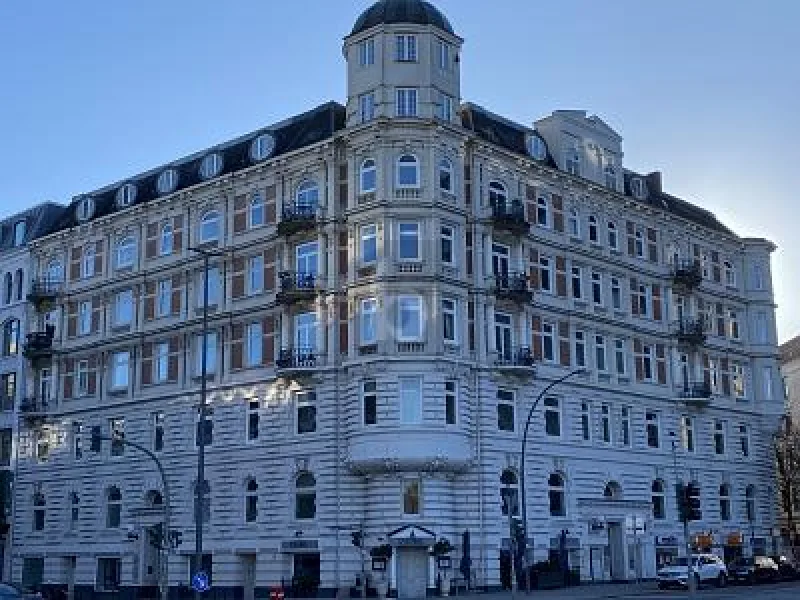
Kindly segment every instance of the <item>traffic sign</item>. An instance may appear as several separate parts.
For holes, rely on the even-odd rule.
[[[191,581],[193,590],[200,592],[205,592],[210,589],[209,576],[203,571],[199,571],[194,574]]]

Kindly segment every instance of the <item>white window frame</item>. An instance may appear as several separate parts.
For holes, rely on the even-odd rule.
[[[111,359],[111,373],[110,382],[112,390],[119,390],[128,389],[130,382],[130,370],[131,352],[126,350],[113,353]]]
[[[628,406],[622,406],[620,412],[620,437],[619,444],[625,447],[630,447],[632,442],[631,437],[631,433],[630,429],[632,408]]]
[[[617,338],[614,342],[615,362],[614,366],[616,374],[620,376],[624,376],[627,375],[627,354],[628,354],[625,340]]]
[[[589,215],[588,220],[588,239],[590,243],[596,244],[600,244],[599,236],[598,221],[597,217],[593,215]]]
[[[456,262],[455,242],[456,240],[456,229],[454,226],[447,224],[440,224],[440,245],[441,259],[443,264],[449,266],[455,266]],[[449,241],[449,260],[446,259],[444,249],[444,244]]]
[[[421,377],[401,377],[399,380],[399,401],[400,423],[403,425],[417,425],[423,423],[423,388]]]
[[[652,410],[645,410],[645,446],[650,449],[659,449],[661,446],[661,437],[660,416],[659,412]],[[650,445],[649,440],[649,431],[648,429],[650,425],[654,425],[656,429],[656,439],[657,445],[655,446]],[[654,418],[652,419],[648,418],[651,414]]]
[[[396,179],[396,184],[399,189],[420,189],[420,162],[418,157],[414,154],[406,153],[398,157],[395,167]],[[400,174],[406,170],[414,172],[414,181],[409,183],[404,183]]]
[[[559,438],[564,435],[563,410],[563,403],[560,398],[553,396],[548,396],[543,399],[543,411],[545,436],[549,438],[557,437]],[[554,434],[547,431],[547,417],[552,414],[555,414],[557,418],[558,429],[558,433]]]
[[[611,405],[608,403],[601,403],[600,420],[600,441],[604,444],[613,445],[613,422]]]
[[[452,298],[444,298],[441,300],[442,322],[442,334],[444,343],[448,345],[458,345],[458,303],[456,299]],[[451,335],[448,337],[448,319],[450,322]]]
[[[697,445],[695,419],[689,415],[681,415],[680,420],[680,427],[681,447],[685,453],[695,453]]]
[[[541,227],[549,229],[552,225],[552,218],[549,199],[544,196],[540,195],[537,198],[536,205],[537,225]]]
[[[641,229],[637,228],[634,233],[634,255],[638,258],[645,258],[645,248],[644,235]]]
[[[595,306],[602,307],[604,304],[603,297],[602,274],[596,271],[592,271],[591,276],[591,283],[592,301]]]
[[[619,276],[611,276],[611,292],[612,308],[615,310],[622,310],[623,303],[622,294],[622,288]]]
[[[377,230],[377,224],[368,224],[366,225],[362,225],[359,230],[360,234],[360,258],[362,265],[366,265],[373,264],[377,261],[378,255]],[[366,257],[366,251],[369,245],[373,251],[373,257],[369,258]]]
[[[579,266],[572,266],[570,273],[570,286],[573,299],[579,300],[583,300],[583,269]]]
[[[174,250],[174,229],[172,223],[164,223],[159,232],[159,256],[169,256]]]
[[[218,331],[208,331],[208,335],[205,339],[205,345],[203,342],[203,335],[199,334],[195,336],[195,373],[197,377],[202,377],[202,354],[204,347],[207,354],[206,365],[206,371],[208,375],[216,375],[218,358]]]
[[[264,258],[262,254],[260,254],[249,257],[247,261],[247,295],[256,295],[262,293],[264,290]]]
[[[362,67],[367,67],[375,64],[375,38],[371,37],[360,42],[358,46],[359,56],[359,65]]]
[[[725,456],[728,454],[727,431],[727,422],[720,419],[715,419],[713,423],[713,432],[712,443],[715,456]],[[718,452],[718,439],[721,440],[722,452]]]
[[[395,62],[417,62],[418,58],[418,43],[417,36],[413,34],[397,34],[395,37]]]
[[[406,295],[398,296],[398,313],[397,318],[398,322],[397,339],[400,341],[420,341],[424,336],[424,309],[423,298],[420,296]],[[414,311],[416,315],[417,324],[416,325],[417,333],[415,334],[404,331],[403,318],[405,310],[410,317]],[[416,304],[416,311],[413,309]]]
[[[443,39],[437,39],[437,65],[440,70],[449,71],[451,63],[450,57],[451,55],[451,45]]]
[[[579,176],[581,175],[581,159],[580,154],[577,148],[573,147],[566,150],[565,157],[565,171],[572,175]]]
[[[215,209],[210,209],[205,212],[200,219],[199,230],[199,239],[200,243],[207,243],[219,241],[221,237],[221,222],[222,218],[220,212]],[[213,231],[209,230],[213,227]]]
[[[555,363],[557,354],[556,349],[557,339],[556,332],[556,328],[552,323],[543,321],[541,325],[542,329],[542,359],[544,362]],[[547,340],[549,340],[550,356],[548,356],[547,348],[548,348]]]
[[[372,297],[370,298],[363,298],[360,303],[360,343],[362,346],[371,345],[377,343],[377,311],[378,307],[377,298]]]
[[[377,188],[377,163],[374,158],[368,157],[362,161],[359,171],[359,190],[360,194],[364,194],[375,193]]]
[[[762,373],[763,385],[763,393],[765,401],[769,401],[774,399],[774,392],[773,371],[772,367],[763,367]]]
[[[418,117],[419,108],[418,101],[418,88],[410,87],[396,88],[396,98],[395,113],[397,117],[404,118],[411,118]]]
[[[133,267],[135,263],[136,245],[135,239],[131,236],[125,236],[117,242],[115,250],[115,265],[117,269],[128,269]]]
[[[514,433],[516,430],[516,393],[512,390],[502,389],[498,389],[496,395],[498,419],[498,431],[501,431],[509,433]],[[500,425],[499,420],[500,406],[510,406],[512,419],[511,424],[511,429],[501,429],[499,426]]]
[[[220,305],[222,292],[221,287],[221,272],[219,266],[215,265],[210,265],[208,269],[208,303],[209,307]],[[199,271],[197,285],[197,306],[202,309],[204,297],[204,289],[205,275],[203,271]]]
[[[90,335],[92,332],[92,301],[83,301],[79,303],[79,308],[77,330],[78,335]]]
[[[459,388],[457,380],[445,380],[445,403],[444,407],[445,413],[445,426],[454,426],[458,424],[459,420],[458,416],[459,404]],[[448,422],[448,404],[452,404],[452,412],[453,418],[452,422]]]
[[[358,99],[359,105],[359,115],[361,123],[366,123],[373,120],[375,117],[375,96],[374,92],[367,92],[360,95]]]
[[[581,235],[580,226],[580,220],[578,210],[573,208],[569,210],[568,221],[568,229],[569,235],[575,238],[580,239]],[[538,219],[538,213],[537,216]]]
[[[598,372],[604,373],[608,372],[608,350],[606,342],[606,336],[603,334],[594,334],[595,363],[595,367]]]
[[[245,334],[246,366],[250,368],[260,366],[263,362],[263,329],[261,321],[256,321],[247,324],[245,328]]]
[[[741,332],[740,321],[738,315],[738,311],[730,308],[727,312],[728,319],[728,335],[732,340],[739,341],[741,338]]]
[[[574,362],[576,367],[586,367],[586,334],[584,330],[576,330],[573,332]]]
[[[453,111],[454,102],[453,98],[444,92],[439,91],[437,95],[438,101],[436,105],[436,115],[440,120],[448,122],[452,121],[454,110]]]
[[[76,364],[75,386],[78,397],[87,396],[89,392],[88,388],[89,378],[89,365],[88,360],[79,360]]]
[[[738,362],[730,362],[730,384],[734,397],[738,399],[745,398],[747,393],[746,385],[745,370],[743,365]]]
[[[160,342],[155,344],[154,343],[153,362],[153,379],[155,383],[159,384],[167,382],[169,377],[169,363],[170,351],[168,342]]]
[[[311,275],[317,276],[319,269],[319,242],[315,241],[311,241],[297,246],[295,250],[295,268],[298,274]]]
[[[553,268],[553,260],[548,256],[544,256],[540,255],[538,267],[539,271],[539,275],[540,291],[547,293],[554,293]],[[546,280],[547,282],[547,286],[543,285]]]
[[[607,235],[609,248],[614,251],[618,250],[619,238],[618,231],[616,225],[616,223],[612,221],[608,221],[607,226]]]
[[[724,261],[724,270],[725,282],[726,286],[731,287],[736,287],[736,271],[731,261]]]
[[[454,168],[451,160],[447,158],[442,158],[438,164],[438,181],[439,189],[444,192],[450,194],[454,194]],[[449,185],[447,186],[442,185],[443,175],[446,174]]]
[[[252,197],[248,205],[247,217],[248,221],[248,228],[253,229],[264,226],[266,223],[266,207],[263,196],[260,193],[256,192]]]
[[[118,291],[115,297],[114,314],[114,322],[116,326],[122,326],[129,325],[133,322],[134,314],[133,291],[129,289]]]
[[[95,274],[95,258],[96,254],[95,250],[94,243],[90,243],[83,248],[81,260],[80,274],[82,279],[92,278]]]
[[[168,278],[157,281],[157,286],[155,302],[155,313],[157,317],[162,318],[171,315],[172,280]]]
[[[417,262],[421,260],[421,250],[420,246],[421,230],[421,226],[419,222],[409,222],[398,222],[398,260],[406,262]],[[414,238],[416,249],[414,256],[402,256],[403,242],[403,238]]]

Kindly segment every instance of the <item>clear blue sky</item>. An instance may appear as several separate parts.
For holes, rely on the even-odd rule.
[[[623,135],[626,166],[637,170],[663,170],[666,190],[710,209],[739,234],[768,237],[780,247],[773,261],[781,341],[800,333],[800,249],[795,175],[800,168],[800,34],[800,2],[789,0],[738,1],[734,0],[573,0],[569,3],[546,0],[434,0],[466,41],[462,64],[463,97],[526,124],[559,108],[582,108],[598,114]],[[0,4],[0,165],[0,218],[43,200],[67,202],[71,197],[300,112],[326,100],[344,100],[345,74],[340,42],[369,0],[234,0],[227,2],[200,0],[3,0]]]

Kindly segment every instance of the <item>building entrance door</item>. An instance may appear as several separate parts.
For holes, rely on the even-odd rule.
[[[414,547],[410,548],[397,548],[397,582],[398,598],[426,598],[428,575],[428,555],[426,547]]]
[[[292,581],[294,590],[295,597],[315,597],[319,588],[320,580],[320,553],[300,553],[293,556],[293,577]]]
[[[626,580],[625,549],[624,544],[624,531],[622,523],[617,522],[608,524],[608,538],[611,581],[621,581]]]
[[[246,554],[241,556],[243,577],[243,600],[254,600],[255,594],[256,561],[256,555],[252,554]]]

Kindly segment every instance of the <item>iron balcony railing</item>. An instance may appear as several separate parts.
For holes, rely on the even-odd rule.
[[[299,347],[297,348],[281,348],[276,364],[278,370],[311,369],[317,367],[317,355],[315,349],[308,347]]]
[[[281,235],[289,235],[315,227],[319,213],[318,206],[295,202],[284,206],[281,216],[281,220],[278,224],[278,233]]]
[[[673,328],[673,332],[679,342],[694,345],[700,345],[704,343],[706,338],[706,325],[704,317],[683,317],[674,323]]]
[[[688,288],[692,288],[698,286],[702,281],[702,269],[699,261],[695,260],[681,260],[673,265],[672,273],[673,283],[684,286]]]
[[[50,403],[45,399],[33,397],[34,398],[25,398],[20,404],[19,411],[22,416],[28,417],[32,417],[46,414]]]
[[[32,281],[28,296],[28,301],[35,303],[45,300],[53,300],[63,291],[63,279],[40,278]]]
[[[44,331],[35,331],[26,335],[26,340],[23,346],[23,355],[30,360],[33,360],[50,357],[53,353],[53,342],[56,328],[52,325],[47,325]]]
[[[689,399],[706,400],[711,398],[712,394],[710,383],[704,382],[688,382],[684,384],[679,396],[684,399]]]
[[[496,361],[496,365],[500,367],[534,367],[535,363],[531,348],[526,346],[504,349],[498,352]]]
[[[494,275],[494,290],[496,295],[501,298],[505,298],[521,302],[531,302],[533,294],[529,287],[528,277],[523,273],[502,273]]]
[[[491,217],[493,224],[497,227],[519,233],[528,231],[529,225],[525,217],[525,212],[523,203],[518,200],[490,200],[491,212]]]
[[[279,274],[279,288],[276,299],[279,304],[286,304],[290,305],[296,302],[309,299],[316,293],[317,285],[317,275],[313,273],[297,273],[285,271]]]

